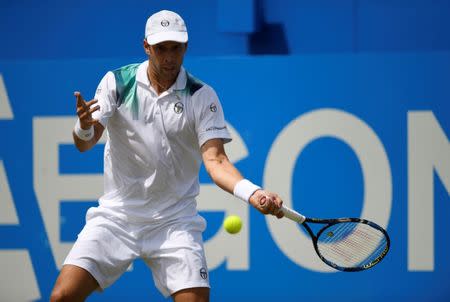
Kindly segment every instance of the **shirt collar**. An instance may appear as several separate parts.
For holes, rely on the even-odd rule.
[[[184,90],[186,86],[187,78],[186,72],[183,66],[181,66],[180,71],[175,82],[168,90],[169,93],[175,91],[180,90]],[[136,81],[140,82],[146,86],[146,87],[150,87],[150,82],[147,75],[148,61],[148,59],[140,64],[137,70],[136,77]]]
[[[136,74],[136,81],[137,81],[143,84],[147,87],[149,87],[150,83],[147,75],[148,61],[143,61],[138,67]]]
[[[172,91],[181,90],[185,89],[187,78],[185,69],[181,66],[180,71],[175,82],[169,89],[169,91],[172,90]]]

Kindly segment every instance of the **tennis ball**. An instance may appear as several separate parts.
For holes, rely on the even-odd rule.
[[[242,221],[240,217],[235,215],[229,215],[224,221],[223,225],[226,231],[231,234],[235,234],[239,232],[241,230],[242,226]]]

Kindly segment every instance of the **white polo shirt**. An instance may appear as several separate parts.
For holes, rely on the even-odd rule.
[[[227,129],[221,104],[214,90],[209,86],[194,78],[182,68],[175,83],[165,92],[158,96],[150,84],[147,75],[148,60],[140,64],[132,64],[108,73],[102,79],[97,89],[95,96],[101,109],[93,114],[107,130],[107,141],[104,152],[104,194],[99,200],[98,211],[117,216],[132,222],[157,222],[163,219],[196,214],[196,203],[195,198],[199,192],[198,172],[202,161],[200,147],[207,141],[214,138],[220,138],[227,142],[231,141],[231,137]]]

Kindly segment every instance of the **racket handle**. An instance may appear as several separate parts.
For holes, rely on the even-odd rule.
[[[301,224],[306,220],[306,217],[302,215],[296,211],[287,207],[283,205],[282,204],[281,210],[284,214],[284,216],[292,220]]]

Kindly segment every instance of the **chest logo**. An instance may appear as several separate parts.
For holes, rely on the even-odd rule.
[[[174,111],[175,113],[180,114],[183,112],[184,108],[184,107],[183,103],[179,102],[177,102],[174,106]]]
[[[211,103],[210,107],[209,107],[211,112],[216,112],[217,111],[217,107],[215,103]]]

